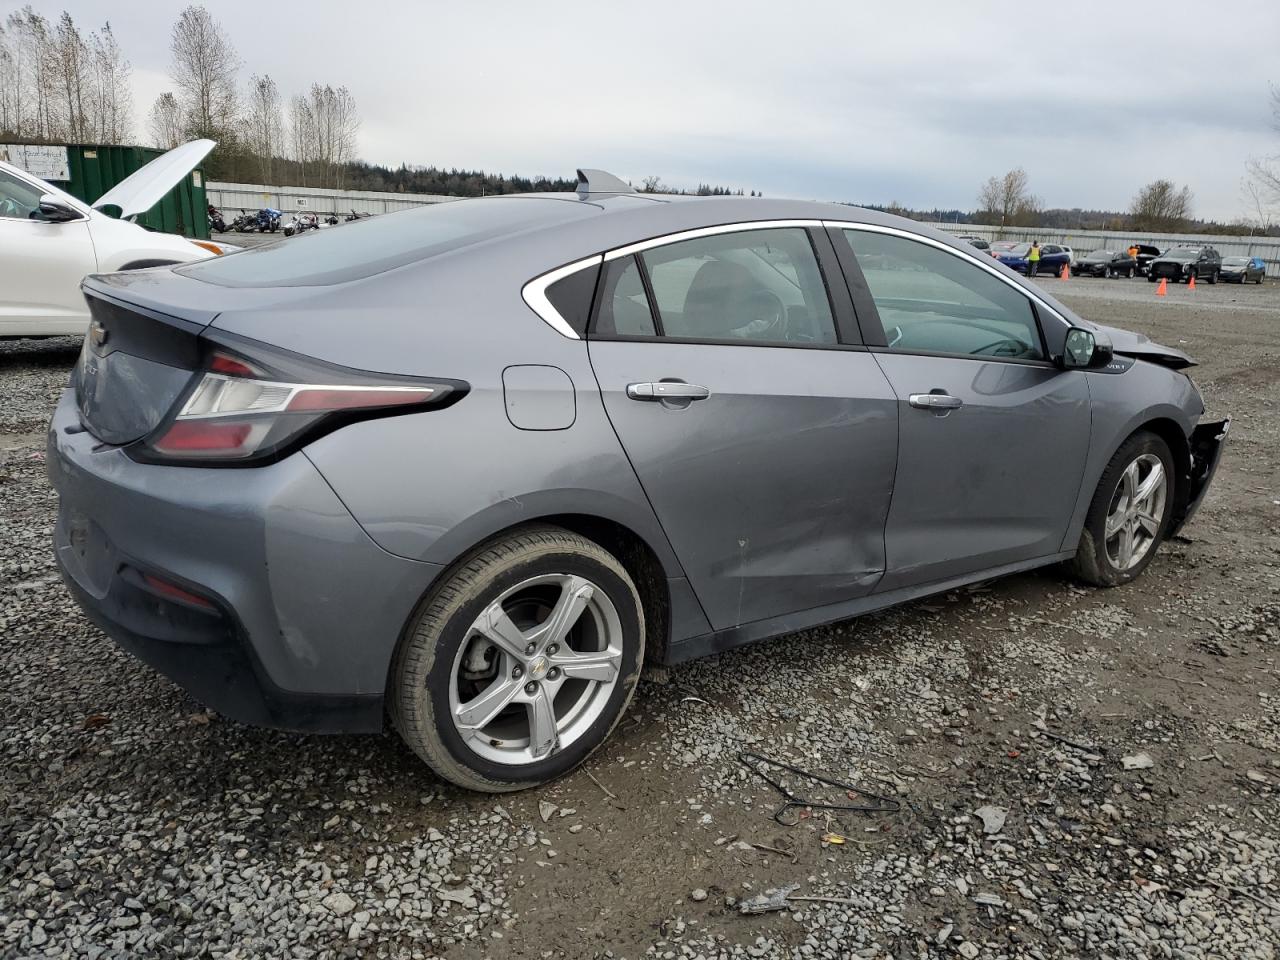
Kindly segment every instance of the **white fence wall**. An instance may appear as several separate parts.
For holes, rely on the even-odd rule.
[[[1005,227],[949,223],[932,223],[928,225],[956,235],[978,236],[988,240],[1039,241],[1069,245],[1078,255],[1097,249],[1126,249],[1133,243],[1151,244],[1163,250],[1179,245],[1203,243],[1214,247],[1223,256],[1258,256],[1266,260],[1268,277],[1280,277],[1280,238],[1182,234],[1160,234],[1118,231],[1065,230],[1044,228]]]
[[[457,198],[436,195],[365,191],[347,191],[302,187],[285,187],[210,181],[206,187],[208,201],[230,218],[229,212],[242,209],[251,211],[264,207],[273,207],[287,214],[304,212],[320,214],[345,214],[353,210],[362,214],[380,214],[427,204],[448,201]]]

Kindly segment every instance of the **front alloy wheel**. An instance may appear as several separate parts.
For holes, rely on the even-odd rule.
[[[389,683],[388,700],[392,721],[410,747],[442,777],[464,787],[484,791],[512,791],[546,782],[571,770],[603,742],[624,712],[636,685],[644,651],[644,616],[637,587],[617,559],[597,544],[561,528],[541,527],[519,531],[483,545],[464,558],[429,593],[398,648]]]
[[[1168,528],[1174,499],[1173,460],[1167,443],[1157,434],[1140,430],[1126,440],[1112,458],[1100,479],[1086,517],[1076,555],[1070,563],[1071,570],[1083,580],[1098,586],[1113,586],[1136,579],[1152,560]]]
[[[1114,494],[1104,527],[1108,559],[1117,570],[1126,571],[1138,565],[1156,545],[1167,497],[1168,481],[1164,466],[1159,457],[1148,453],[1135,458],[1123,472]]]

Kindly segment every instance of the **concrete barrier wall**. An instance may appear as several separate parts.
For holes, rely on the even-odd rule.
[[[1047,228],[1006,228],[971,224],[933,223],[929,225],[953,234],[977,236],[990,240],[1040,241],[1064,244],[1071,247],[1078,255],[1092,250],[1125,248],[1135,242],[1154,245],[1162,250],[1182,244],[1206,243],[1213,246],[1224,256],[1258,256],[1267,261],[1267,276],[1280,278],[1280,238],[1051,229]],[[298,212],[344,215],[352,210],[362,214],[380,214],[432,203],[446,202],[458,198],[440,195],[363,191],[348,191],[303,187],[283,187],[210,181],[206,188],[208,200],[230,218],[238,209],[253,210],[268,206],[282,210],[286,215]]]

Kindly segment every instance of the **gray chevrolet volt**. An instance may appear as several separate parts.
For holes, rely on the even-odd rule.
[[[48,471],[61,499],[54,546],[67,585],[90,618],[122,646],[231,719],[295,730],[380,732],[388,722],[441,777],[475,790],[506,791],[544,782],[573,768],[603,742],[626,708],[645,660],[669,664],[1059,561],[1088,583],[1113,587],[1137,577],[1204,499],[1230,422],[1207,422],[1185,353],[1086,320],[972,246],[907,220],[846,206],[779,200],[642,195],[600,171],[582,171],[577,193],[491,197],[430,205],[199,263],[88,278],[83,285],[94,322],[48,433]]]

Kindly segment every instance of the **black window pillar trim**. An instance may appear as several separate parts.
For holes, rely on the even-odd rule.
[[[862,343],[871,348],[888,346],[886,334],[871,292],[847,238],[844,234],[845,226],[827,226],[826,233],[843,277]]]
[[[817,260],[820,274],[825,288],[836,329],[839,344],[850,346],[865,346],[865,341],[859,322],[857,310],[848,290],[848,285],[834,245],[828,231],[820,228],[809,228],[808,232]]]

